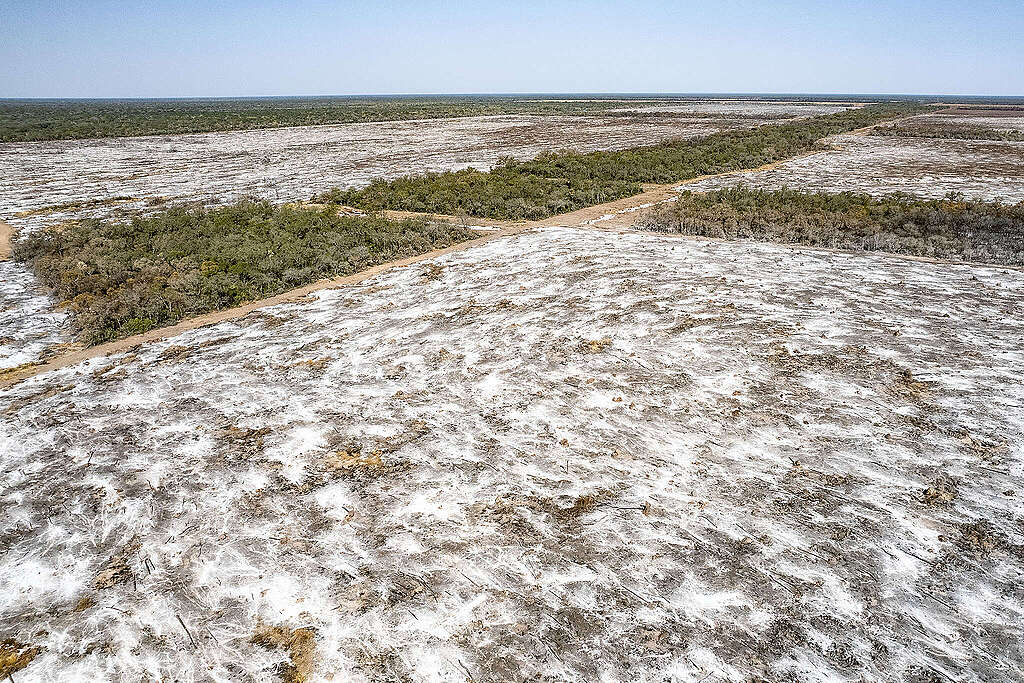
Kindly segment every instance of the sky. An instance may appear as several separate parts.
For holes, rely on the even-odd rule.
[[[1024,95],[1024,0],[731,0],[599,2],[492,2],[265,0],[106,1],[0,0],[0,97],[177,97],[333,94],[508,93],[874,93]]]

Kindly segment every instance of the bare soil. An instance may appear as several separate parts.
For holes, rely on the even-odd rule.
[[[9,259],[11,254],[11,243],[14,233],[14,228],[8,224],[0,220],[0,261]]]
[[[76,678],[268,680],[310,669],[310,680],[542,680],[818,681],[847,680],[1006,682],[1022,678],[1024,534],[1019,519],[1022,472],[1021,272],[996,267],[939,265],[878,254],[854,254],[582,229],[544,228],[487,241],[365,280],[40,376],[0,391],[0,448],[7,466],[0,476],[0,618],[15,641],[42,648],[22,675]],[[112,566],[121,581],[95,583]],[[138,537],[140,549],[125,556],[124,543]]]

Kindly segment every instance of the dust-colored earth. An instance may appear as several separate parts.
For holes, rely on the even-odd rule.
[[[1001,200],[1013,203],[1024,201],[1024,142],[877,136],[849,134],[832,137],[829,150],[787,161],[774,168],[709,179],[688,185],[686,189],[705,191],[738,185],[764,189],[785,188],[826,192],[850,191],[881,195],[899,192],[930,198],[941,198],[953,193],[980,200]],[[933,114],[908,118],[899,125],[908,127],[932,125],[939,121],[1010,130],[1019,120],[1011,117],[982,115],[974,111],[970,117],[957,114]]]
[[[1024,677],[1024,573],[1022,358],[1024,276],[1019,271],[760,245],[553,227],[505,237],[157,342],[34,377],[0,392],[0,508],[0,635],[33,657],[15,676],[18,682],[109,679],[378,681],[637,680],[706,681],[1016,681]]]
[[[14,235],[14,230],[12,226],[0,220],[0,261],[7,260],[11,254],[11,241]]]
[[[171,201],[219,203],[254,193],[280,202],[304,200],[333,186],[360,186],[372,178],[469,167],[488,168],[504,155],[527,159],[543,151],[562,149],[589,150],[622,148],[837,111],[851,107],[849,103],[741,102],[685,102],[674,107],[664,102],[628,102],[628,109],[645,115],[599,116],[501,116],[302,127],[189,135],[0,144],[0,219],[25,232],[69,220],[110,217],[120,219],[164,208]],[[0,371],[44,360],[64,352],[72,341],[64,327],[65,319],[23,264],[0,262]],[[673,109],[659,114],[655,106]]]

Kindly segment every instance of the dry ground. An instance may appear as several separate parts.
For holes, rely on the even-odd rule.
[[[845,103],[688,102],[674,106],[662,102],[623,102],[629,111],[668,107],[663,116],[629,117],[504,116],[305,127],[174,136],[0,144],[0,220],[26,231],[65,221],[89,217],[124,217],[161,208],[169,201],[226,202],[242,195],[257,194],[278,201],[304,200],[331,187],[364,185],[373,177],[472,167],[488,168],[503,154],[527,159],[542,151],[567,148],[581,151],[627,147],[707,134],[718,130],[759,125],[767,121],[834,112],[852,106]],[[72,341],[62,328],[64,318],[20,263],[0,263],[0,371],[42,360],[62,351]],[[694,112],[695,118],[680,117],[679,112]]]
[[[698,191],[741,185],[767,189],[787,188],[826,192],[854,191],[879,195],[900,192],[926,197],[941,198],[952,192],[983,200],[1001,199],[1010,202],[1024,201],[1024,143],[994,141],[853,135],[840,135],[832,139],[832,150],[790,160],[768,171],[754,171],[728,177],[714,178],[690,185],[686,188]],[[990,127],[996,129],[1014,129],[1024,118],[1002,116],[983,116],[973,111],[970,116],[949,113],[911,117],[900,126],[933,125],[937,121]]]
[[[682,108],[701,115],[693,118],[679,117],[678,107],[657,116],[632,117],[544,116],[500,116],[302,127],[189,135],[0,144],[0,217],[23,229],[74,218],[151,210],[155,201],[229,201],[242,195],[255,194],[279,201],[302,200],[335,186],[348,187],[365,185],[373,178],[470,167],[489,169],[503,154],[528,159],[543,151],[565,149],[584,151],[622,148],[708,134],[721,130],[754,126],[773,120],[840,111],[848,106],[750,102],[746,103],[691,103]],[[641,103],[628,109],[647,111],[653,104]]]
[[[148,680],[543,681],[1015,681],[1024,677],[1024,589],[1022,314],[1023,275],[1017,271],[758,245],[555,228],[503,238],[159,342],[29,379],[1,393],[0,645],[20,667],[14,680]]]

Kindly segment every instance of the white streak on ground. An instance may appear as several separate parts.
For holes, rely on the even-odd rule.
[[[54,310],[52,300],[41,288],[33,275],[20,263],[13,261],[0,261],[0,369],[8,368],[38,360],[47,349],[64,340],[63,325],[65,321],[65,313]]]

